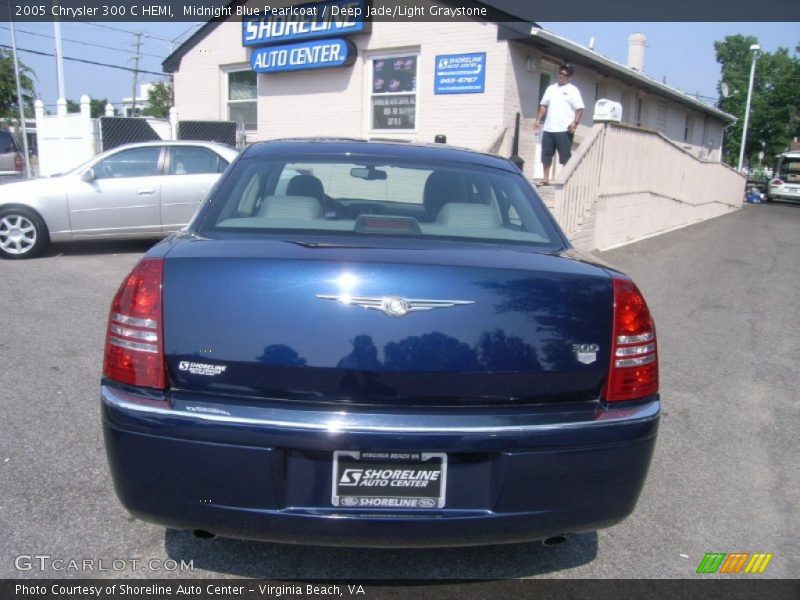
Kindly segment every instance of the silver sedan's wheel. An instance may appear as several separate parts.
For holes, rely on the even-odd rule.
[[[13,259],[27,258],[36,255],[47,243],[47,235],[44,225],[38,215],[31,212],[19,209],[0,211],[0,256]]]

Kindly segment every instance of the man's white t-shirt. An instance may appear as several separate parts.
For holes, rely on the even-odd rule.
[[[576,110],[585,108],[580,92],[576,86],[570,83],[560,85],[556,84],[549,85],[539,104],[548,107],[543,126],[543,131],[554,132],[565,132],[574,120]]]

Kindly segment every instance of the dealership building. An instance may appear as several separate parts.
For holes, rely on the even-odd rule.
[[[724,126],[733,121],[731,116],[644,74],[644,36],[631,35],[628,64],[617,63],[584,46],[487,6],[480,17],[429,22],[365,20],[344,12],[365,8],[364,0],[339,1],[297,4],[297,8],[315,6],[317,15],[294,14],[236,17],[241,1],[229,4],[231,17],[209,21],[164,61],[164,70],[174,75],[175,105],[181,120],[229,120],[243,122],[248,142],[280,138],[313,136],[392,139],[431,143],[442,134],[449,144],[510,156],[514,150],[525,161],[524,172],[531,178],[541,176],[539,145],[532,128],[543,89],[555,81],[558,65],[568,60],[576,67],[573,83],[579,87],[587,108],[574,140],[578,147],[593,125],[593,107],[597,100],[608,99],[622,106],[621,122],[659,132],[698,158],[719,160]],[[515,135],[516,115],[520,116],[520,135]],[[428,5],[447,6],[447,1]]]

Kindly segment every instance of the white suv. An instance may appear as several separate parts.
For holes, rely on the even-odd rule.
[[[775,173],[775,177],[769,182],[768,197],[770,201],[775,199],[800,202],[800,151],[794,151],[781,154],[778,159],[778,163]]]

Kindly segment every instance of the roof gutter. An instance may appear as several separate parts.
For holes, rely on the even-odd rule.
[[[708,105],[689,95],[667,85],[659,82],[622,64],[607,58],[588,48],[546,30],[533,26],[530,31],[530,38],[538,38],[550,44],[560,47],[592,62],[601,65],[610,71],[627,79],[632,79],[646,87],[656,91],[679,102],[692,105],[700,111],[711,114],[723,120],[731,123],[736,122],[737,118],[730,114]]]

